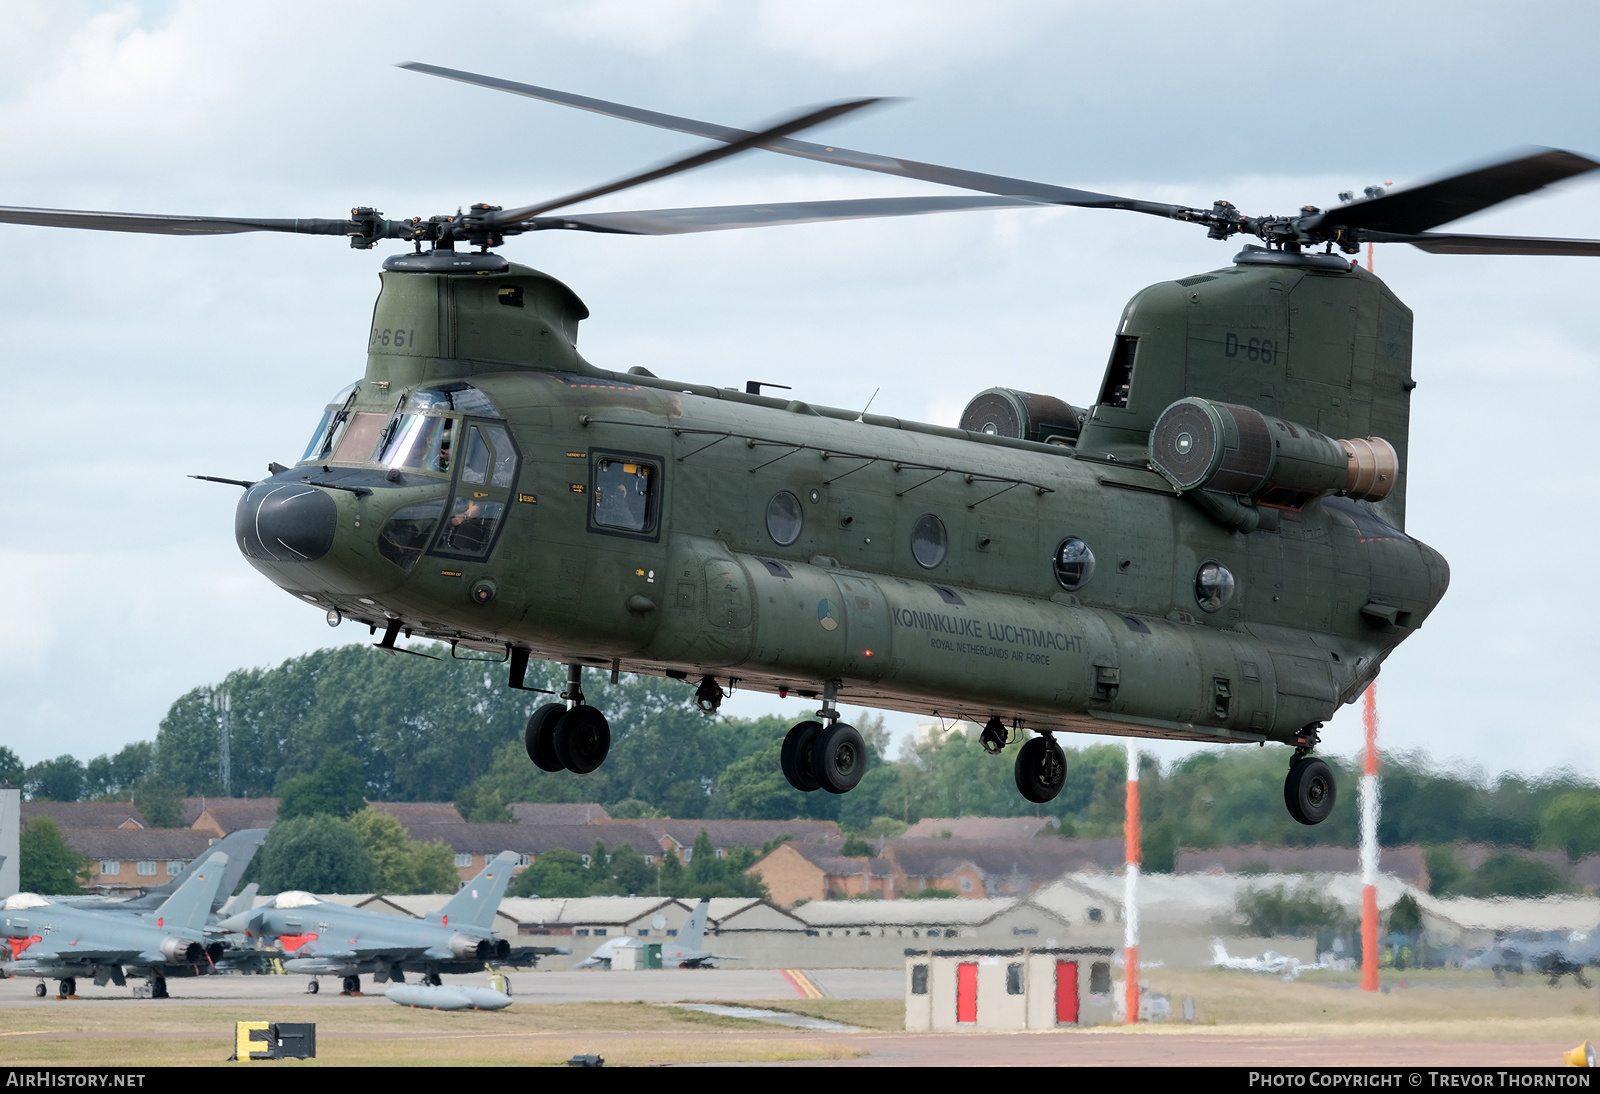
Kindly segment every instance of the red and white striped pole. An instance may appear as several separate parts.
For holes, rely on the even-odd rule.
[[[1131,738],[1127,743],[1127,765],[1125,831],[1125,881],[1124,904],[1125,939],[1125,1024],[1136,1024],[1139,1019],[1139,929],[1137,887],[1141,860],[1139,818],[1138,746]]]
[[[1361,862],[1363,886],[1362,913],[1362,990],[1379,991],[1378,962],[1378,908],[1377,903],[1378,855],[1377,826],[1379,807],[1376,686],[1375,681],[1367,687],[1364,697],[1365,749],[1362,775],[1359,784],[1359,799],[1361,819]]]

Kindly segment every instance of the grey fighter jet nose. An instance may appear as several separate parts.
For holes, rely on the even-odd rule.
[[[239,548],[247,557],[278,562],[314,562],[327,553],[332,544],[336,526],[337,504],[326,491],[305,483],[268,482],[257,483],[245,492],[236,509],[235,533]]]

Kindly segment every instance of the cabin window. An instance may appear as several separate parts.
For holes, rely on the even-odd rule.
[[[1075,591],[1083,587],[1093,575],[1095,564],[1093,552],[1084,541],[1076,537],[1068,537],[1061,542],[1055,551],[1054,566],[1057,581],[1066,590]]]
[[[770,536],[775,543],[781,546],[790,546],[799,538],[804,526],[803,510],[799,499],[791,491],[780,491],[771,498],[766,508],[766,525]]]
[[[1092,963],[1090,969],[1089,992],[1098,995],[1109,994],[1111,990],[1111,971],[1109,962],[1099,961]]]
[[[912,966],[912,976],[911,989],[913,995],[928,995],[928,965],[920,963]]]
[[[1012,962],[1007,964],[1006,985],[1007,995],[1024,995],[1024,982],[1023,965],[1019,962]]]
[[[1197,571],[1194,586],[1195,595],[1200,608],[1207,613],[1215,613],[1228,603],[1235,590],[1235,579],[1228,569],[1214,560],[1208,560],[1200,565]]]
[[[590,529],[643,536],[655,534],[660,504],[660,464],[628,454],[596,454],[592,466]]]
[[[407,506],[397,511],[385,524],[379,534],[377,544],[381,555],[407,572],[411,570],[427,545],[444,510],[443,498]]]
[[[948,536],[943,522],[935,514],[925,513],[913,525],[911,539],[912,553],[918,564],[927,569],[932,569],[944,562],[948,547]]]

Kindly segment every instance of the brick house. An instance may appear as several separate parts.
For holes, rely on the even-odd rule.
[[[92,862],[90,888],[103,893],[126,893],[162,885],[178,875],[195,858],[201,855],[215,840],[206,833],[190,829],[165,829],[128,826],[104,828],[88,827],[61,827],[62,834],[69,846]]]

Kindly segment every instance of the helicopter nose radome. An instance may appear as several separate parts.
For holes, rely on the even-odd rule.
[[[241,499],[236,511],[235,537],[241,551],[250,558],[282,562],[310,562],[321,558],[331,548],[336,526],[337,504],[327,492],[305,483],[262,482],[249,489]]]

